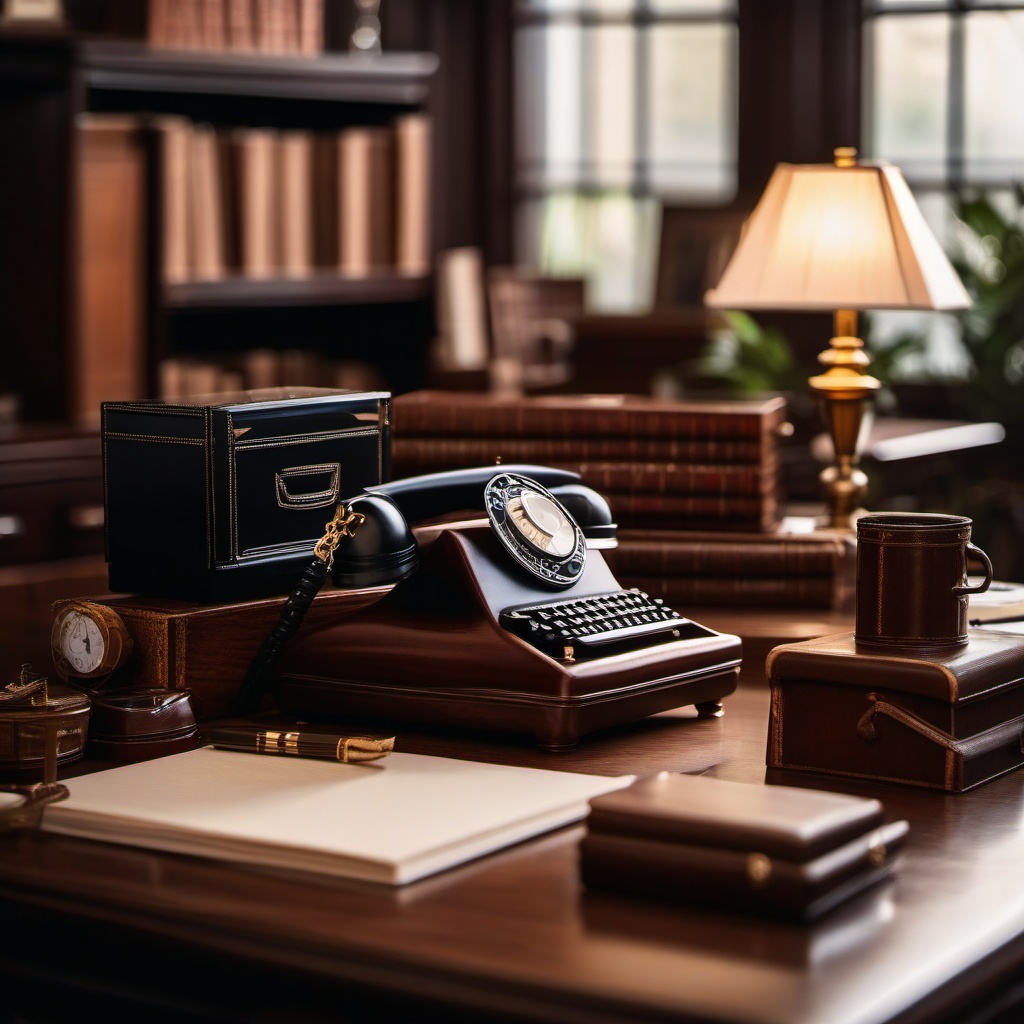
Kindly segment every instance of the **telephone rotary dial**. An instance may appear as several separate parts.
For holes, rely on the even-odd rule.
[[[495,534],[516,563],[541,582],[553,588],[561,589],[570,587],[582,577],[586,559],[586,542],[581,529],[564,507],[551,493],[534,480],[512,473],[501,473],[492,478],[485,487],[484,495],[487,514]]]

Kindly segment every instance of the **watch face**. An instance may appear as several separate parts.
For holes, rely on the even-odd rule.
[[[553,588],[566,588],[578,581],[584,569],[586,554],[586,544],[581,530],[572,517],[550,492],[531,479],[513,473],[499,473],[485,487],[485,501],[489,518],[496,534],[517,563],[533,576]]]
[[[97,623],[82,611],[73,609],[67,612],[62,619],[59,626],[59,651],[74,674],[88,675],[96,671],[102,663],[105,652],[105,642]]]

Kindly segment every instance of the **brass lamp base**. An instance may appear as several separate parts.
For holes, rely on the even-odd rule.
[[[834,463],[823,471],[819,477],[826,502],[825,526],[852,530],[863,505],[868,483],[867,476],[858,466],[861,451],[873,417],[873,398],[881,383],[866,371],[871,362],[863,349],[863,342],[856,335],[856,312],[843,310],[835,313],[836,336],[831,339],[829,348],[819,354],[818,359],[826,369],[822,374],[809,378],[810,389],[818,398],[823,417],[834,447]]]

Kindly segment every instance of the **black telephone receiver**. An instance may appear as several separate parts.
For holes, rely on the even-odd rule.
[[[557,514],[557,510],[542,506],[545,495],[580,528],[588,548],[610,548],[616,545],[616,528],[607,502],[600,494],[583,484],[578,473],[532,464],[485,466],[407,478],[366,488],[365,492],[344,503],[348,514],[365,517],[335,550],[332,571],[334,585],[344,587],[366,587],[395,582],[412,572],[418,563],[418,546],[409,524],[453,511],[474,510],[490,513],[497,531],[503,521],[493,519],[506,494],[488,486],[497,478],[524,478],[537,485],[536,515]],[[527,527],[535,526],[526,514]]]

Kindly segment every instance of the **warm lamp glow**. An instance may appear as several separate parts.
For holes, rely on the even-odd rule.
[[[717,287],[706,295],[706,304],[715,308],[808,310],[865,309],[952,309],[970,306],[969,297],[918,208],[900,171],[890,165],[839,167],[828,165],[782,165],[777,167],[761,199],[747,223],[738,246]]]
[[[716,288],[705,295],[707,306],[726,309],[827,310],[835,312],[836,336],[818,358],[826,370],[810,379],[810,388],[821,400],[823,414],[836,451],[835,464],[822,473],[830,526],[849,527],[858,513],[868,480],[857,466],[862,440],[870,421],[871,400],[880,383],[866,372],[870,362],[856,333],[856,311],[872,309],[954,309],[970,307],[970,298],[925,221],[899,169],[887,164],[857,165],[853,149],[836,150],[835,165],[778,165],[744,229],[737,247]]]

